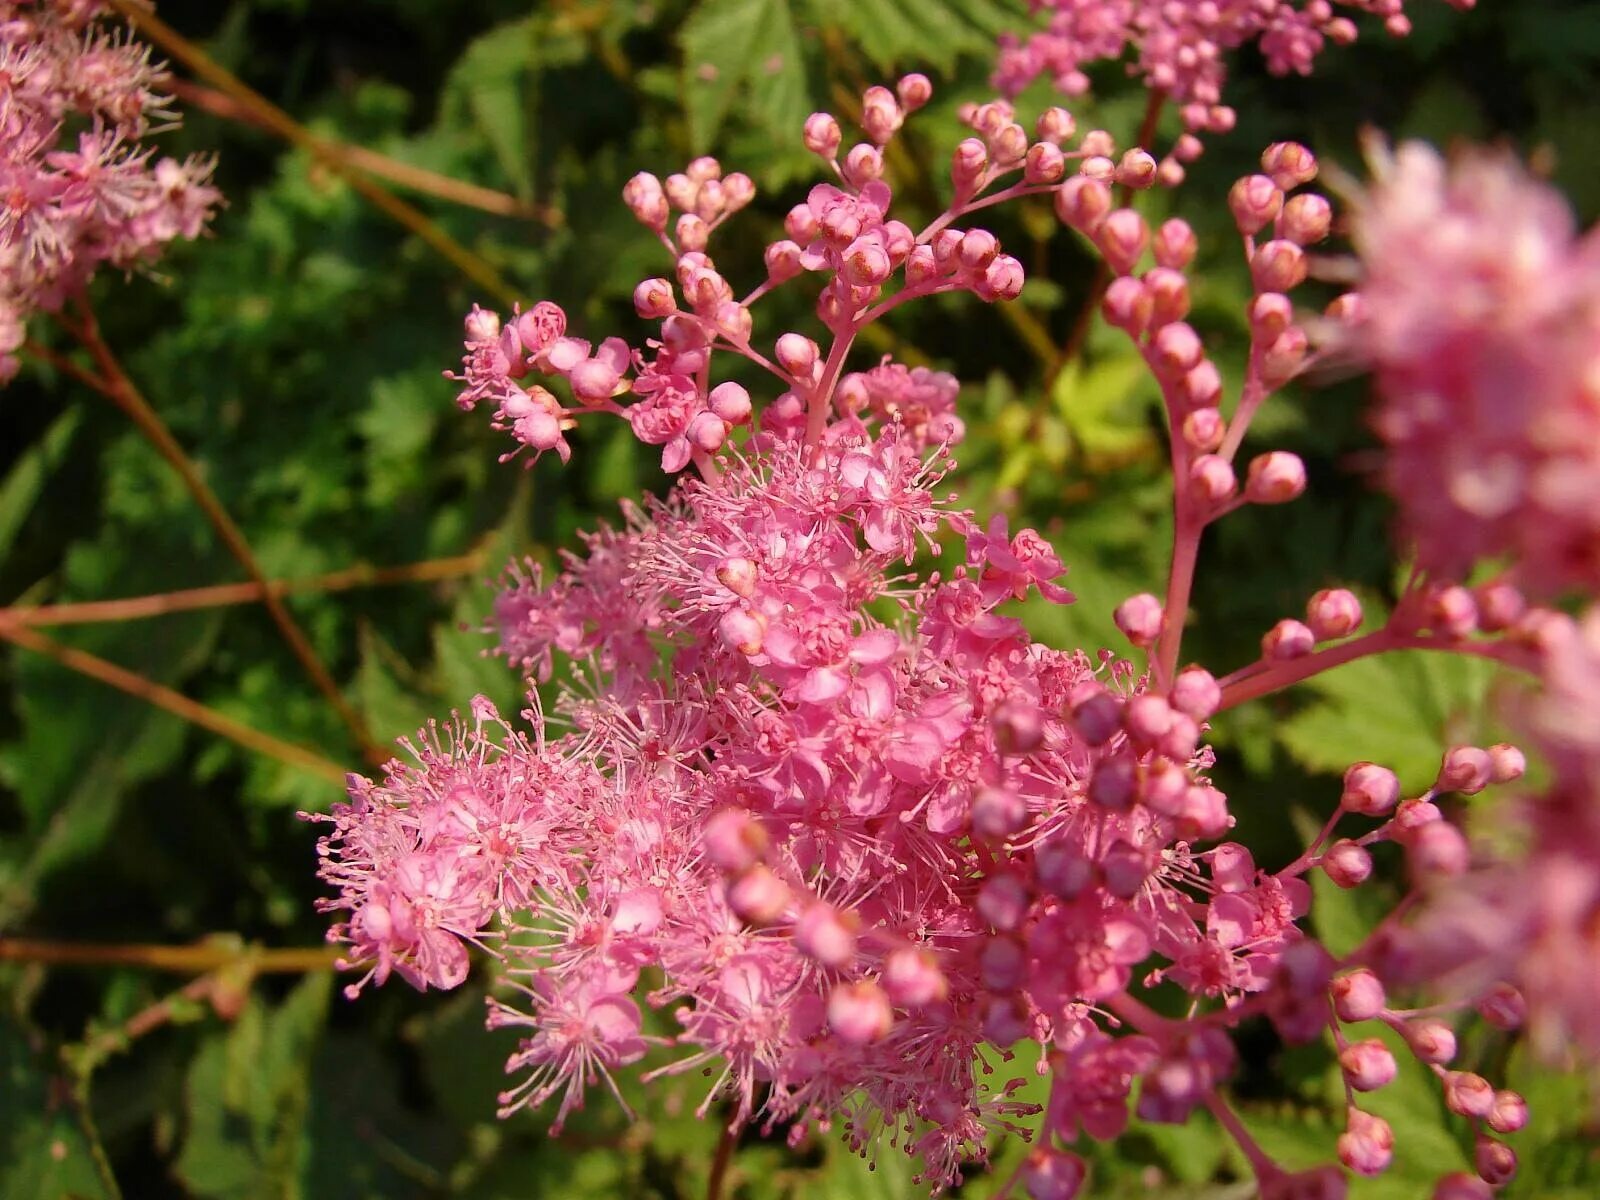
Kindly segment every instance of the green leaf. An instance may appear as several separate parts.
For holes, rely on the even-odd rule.
[[[30,515],[49,476],[65,457],[81,422],[83,410],[75,406],[56,418],[38,441],[18,458],[0,486],[0,560],[8,554],[25,519]]]
[[[710,150],[741,89],[748,89],[754,117],[770,132],[794,138],[807,112],[805,74],[799,40],[789,0],[709,0],[697,7],[680,32],[684,61],[684,99],[692,144],[700,151]]]
[[[90,1128],[80,1121],[65,1098],[69,1089],[66,1080],[52,1077],[42,1069],[20,1030],[6,1022],[0,1025],[0,1195],[9,1200],[96,1200],[116,1194],[107,1184],[96,1161],[103,1156]]]
[[[1026,23],[1023,6],[994,0],[814,0],[821,19],[846,31],[856,45],[880,71],[906,71],[927,63],[949,72],[961,54],[992,56],[998,35]]]
[[[541,23],[536,16],[506,23],[475,39],[457,63],[447,87],[469,112],[472,124],[490,144],[498,164],[521,198],[527,199],[534,193],[533,166],[536,152],[537,106],[537,79],[540,60],[538,35]]]
[[[1342,772],[1352,761],[1366,759],[1395,769],[1408,789],[1424,788],[1435,776],[1446,741],[1471,741],[1495,668],[1482,660],[1451,653],[1410,651],[1378,655],[1358,660],[1312,678],[1304,686],[1316,695],[1312,703],[1282,723],[1280,737],[1294,759],[1315,771]]]

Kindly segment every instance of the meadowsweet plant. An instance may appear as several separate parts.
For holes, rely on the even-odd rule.
[[[520,1031],[501,1112],[550,1104],[556,1125],[625,1070],[707,1075],[701,1110],[740,1128],[840,1135],[866,1158],[905,1152],[936,1191],[1010,1135],[1034,1143],[1007,1188],[1041,1200],[1087,1194],[1083,1139],[1115,1140],[1132,1118],[1181,1124],[1203,1108],[1236,1141],[1267,1198],[1344,1196],[1350,1174],[1381,1175],[1395,1154],[1395,1131],[1364,1102],[1398,1076],[1391,1029],[1474,1139],[1476,1171],[1439,1180],[1438,1200],[1487,1196],[1517,1172],[1511,1139],[1531,1117],[1522,1096],[1455,1064],[1469,1023],[1531,1031],[1538,1046],[1600,1052],[1593,998],[1600,976],[1600,614],[1575,621],[1555,604],[1600,582],[1600,258],[1554,194],[1507,157],[1374,147],[1374,181],[1347,199],[1353,288],[1317,314],[1296,299],[1335,224],[1311,150],[1280,142],[1226,196],[1253,285],[1244,378],[1231,388],[1188,316],[1197,235],[1179,218],[1151,228],[1136,196],[1182,173],[1053,107],[1025,118],[1003,99],[964,108],[944,212],[919,230],[898,219],[884,153],[932,88],[916,73],[861,96],[859,141],[823,112],[797,131],[825,169],[754,271],[713,257],[719,229],[753,200],[754,184],[710,157],[627,183],[624,204],[660,240],[667,269],[634,290],[644,341],[577,330],[554,303],[468,314],[458,398],[508,436],[506,459],[569,458],[577,425],[622,419],[677,479],[667,496],[630,503],[548,575],[530,562],[509,569],[494,608],[498,651],[536,685],[564,679],[548,711],[533,688],[519,722],[482,700],[416,739],[378,782],[354,777],[318,848],[355,994],[397,975],[421,990],[460,986],[475,950],[501,964],[487,1023]],[[1026,270],[980,222],[987,207],[1040,194],[1105,263],[1104,320],[1129,338],[1160,390],[1170,446],[1175,533],[1168,577],[1117,606],[1118,650],[1042,644],[1009,608],[1029,596],[1071,605],[1066,565],[1037,531],[974,518],[951,489],[965,426],[953,376],[855,352],[861,330],[902,304],[953,291],[1002,305],[1020,295]],[[1534,679],[1509,715],[1553,765],[1549,788],[1528,789],[1518,747],[1445,745],[1433,784],[1411,796],[1385,763],[1355,762],[1323,801],[1325,824],[1292,862],[1259,862],[1213,778],[1207,723],[1219,713],[1365,655],[1415,648],[1493,658]],[[1301,502],[1307,470],[1292,452],[1246,443],[1261,406],[1327,355],[1366,362],[1410,579],[1389,615],[1370,621],[1352,590],[1324,589],[1263,633],[1259,658],[1244,664],[1189,663],[1183,639],[1202,532],[1242,507]],[[1069,93],[1081,90],[1080,64],[1137,46],[1145,80],[1185,102],[1189,129],[1221,131],[1222,50],[1255,39],[1276,67],[1306,71],[1322,42],[1354,34],[1332,4],[1052,4],[1051,32],[1002,51],[1000,81],[1049,70]],[[1227,1100],[1239,1026],[1265,1020],[1289,1044],[1327,1040],[1343,1074],[1348,1108],[1322,1167],[1292,1171],[1260,1148]],[[1336,956],[1306,929],[1314,876],[1360,889],[1397,846],[1405,893],[1364,944]],[[1454,800],[1497,788],[1525,836],[1475,846]],[[816,321],[804,330],[763,327],[762,299],[778,287],[810,289]],[[1399,2],[1346,5],[1405,30]],[[766,383],[753,394],[724,369],[740,358]],[[1016,1095],[1032,1073],[1050,1084],[1042,1107]]]

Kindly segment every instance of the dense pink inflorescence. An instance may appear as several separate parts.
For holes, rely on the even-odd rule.
[[[660,330],[643,345],[577,338],[557,305],[468,315],[459,404],[486,407],[532,460],[597,413],[621,418],[679,479],[666,498],[631,504],[550,571],[514,566],[494,606],[500,653],[561,696],[548,720],[534,693],[525,734],[478,700],[470,719],[430,733],[378,784],[356,778],[319,846],[337,941],[366,982],[456,987],[476,945],[503,963],[489,1024],[523,1030],[503,1111],[556,1100],[558,1126],[592,1089],[657,1049],[654,1075],[701,1070],[731,1125],[840,1130],[863,1155],[903,1148],[937,1189],[986,1156],[996,1128],[1040,1136],[1015,1178],[1034,1200],[1073,1200],[1088,1170],[1070,1143],[1118,1137],[1132,1119],[1181,1123],[1201,1106],[1234,1121],[1219,1091],[1237,1067],[1230,1029],[1261,1016],[1289,1043],[1331,1038],[1349,1099],[1335,1164],[1290,1173],[1241,1136],[1264,1197],[1343,1197],[1346,1174],[1380,1175],[1396,1154],[1394,1131],[1361,1100],[1398,1077],[1397,1055],[1364,1022],[1395,1029],[1477,1138],[1476,1173],[1440,1186],[1503,1185],[1516,1156],[1491,1135],[1514,1133],[1528,1117],[1522,1099],[1461,1068],[1450,1014],[1474,1005],[1496,1027],[1515,1028],[1528,1005],[1513,982],[1548,992],[1532,1004],[1544,1037],[1593,1035],[1579,1004],[1592,990],[1598,743],[1569,723],[1600,700],[1600,616],[1581,626],[1527,602],[1505,578],[1471,589],[1418,573],[1381,629],[1357,639],[1366,614],[1353,592],[1327,587],[1263,635],[1260,659],[1221,679],[1179,658],[1194,550],[1205,527],[1243,505],[1290,503],[1307,489],[1306,465],[1283,450],[1235,464],[1255,412],[1317,357],[1292,301],[1333,221],[1309,150],[1281,142],[1227,196],[1252,282],[1245,373],[1234,400],[1188,313],[1195,232],[1178,218],[1151,229],[1127,196],[1181,174],[1052,108],[1027,132],[1003,100],[961,111],[973,133],[951,156],[951,206],[920,232],[895,219],[882,150],[930,91],[922,76],[863,96],[863,141],[849,148],[833,116],[813,114],[803,136],[838,181],[813,187],[765,253],[766,279],[741,296],[706,251],[712,233],[754,195],[750,180],[703,158],[664,180],[636,175],[623,199],[672,257],[671,275],[639,284],[634,309]],[[1004,302],[1021,291],[1023,270],[988,231],[956,224],[995,200],[1043,194],[1108,266],[1102,315],[1131,339],[1160,389],[1172,445],[1177,543],[1167,594],[1128,597],[1114,621],[1143,662],[1039,643],[1007,606],[1031,598],[1071,604],[1057,551],[1035,531],[979,522],[940,489],[964,433],[953,376],[891,361],[845,370],[859,330],[904,301],[957,290]],[[1523,757],[1511,746],[1449,748],[1431,787],[1412,797],[1382,764],[1352,764],[1328,823],[1294,862],[1269,871],[1239,842],[1203,736],[1218,710],[1307,676],[1320,658],[1413,645],[1463,649],[1543,669],[1548,683],[1525,718],[1563,781],[1539,807],[1530,878],[1476,863],[1449,801],[1518,779]],[[1380,842],[1398,846],[1411,889],[1398,917],[1341,959],[1302,929],[1317,871],[1341,889],[1363,885]],[[823,343],[795,330],[758,342],[754,309],[771,288],[810,277]],[[1374,270],[1359,295],[1334,302],[1332,324],[1381,345],[1386,294]],[[1251,12],[1330,37],[1338,21],[1327,6],[1252,5]],[[1391,1002],[1389,990],[1451,977],[1444,1002],[1425,1017]],[[1051,1085],[1043,1106],[1019,1102],[1017,1055],[1032,1057]],[[732,358],[770,379],[764,404],[712,368]],[[1392,250],[1394,279],[1434,252],[1424,232]],[[1166,4],[1162,20],[1238,18],[1232,6]],[[1524,894],[1490,923],[1471,923],[1510,887]],[[1554,841],[1583,804],[1584,838]],[[1398,4],[1362,4],[1399,22]]]
[[[150,63],[149,52],[124,30],[99,23],[106,9],[92,0],[0,1],[0,285],[0,384],[15,374],[27,316],[37,309],[55,310],[103,265],[129,270],[152,261],[168,241],[198,236],[221,198],[208,183],[212,165],[205,160],[160,158],[140,141],[153,126],[174,121],[162,70]]]
[[[1509,157],[1477,151],[1448,164],[1433,148],[1415,142],[1375,154],[1376,178],[1355,209],[1353,231],[1363,270],[1351,342],[1375,368],[1379,397],[1373,422],[1388,448],[1383,479],[1400,506],[1401,533],[1414,544],[1421,565],[1448,578],[1460,579],[1478,561],[1510,558],[1517,583],[1539,594],[1600,588],[1600,231],[1577,237],[1571,212],[1556,190],[1533,179]]]

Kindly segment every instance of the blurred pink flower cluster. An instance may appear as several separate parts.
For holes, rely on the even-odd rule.
[[[123,28],[100,23],[106,8],[93,0],[8,0],[0,3],[0,289],[0,383],[14,375],[27,317],[36,310],[55,311],[104,264],[127,271],[153,261],[168,241],[199,236],[221,196],[209,183],[211,162],[197,158],[181,161],[161,156],[141,141],[151,130],[175,122],[161,69],[150,62],[149,51]]]

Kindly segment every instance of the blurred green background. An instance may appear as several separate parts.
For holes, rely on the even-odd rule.
[[[484,692],[514,710],[518,685],[476,631],[493,595],[484,583],[514,554],[548,558],[630,496],[668,483],[620,423],[580,429],[572,465],[500,466],[505,439],[451,404],[461,316],[474,301],[506,308],[301,148],[191,106],[167,149],[216,151],[227,204],[206,241],[176,248],[153,277],[99,279],[93,293],[107,339],[233,513],[272,578],[480,556],[442,579],[296,596],[288,602],[375,737],[384,744]],[[942,207],[957,103],[984,98],[995,33],[1027,22],[1022,0],[733,0],[535,4],[505,0],[162,0],[160,15],[240,78],[320,134],[549,208],[554,219],[499,216],[396,188],[527,299],[557,299],[583,336],[644,333],[627,297],[664,259],[617,199],[624,179],[641,168],[664,175],[708,149],[755,178],[763,195],[712,247],[730,279],[757,282],[761,247],[815,176],[797,138],[803,116],[913,68],[934,75],[936,101],[908,125],[889,172],[908,210],[930,217]],[[478,1197],[694,1197],[703,1195],[719,1122],[697,1119],[698,1076],[630,1090],[636,1124],[602,1096],[556,1140],[531,1116],[493,1120],[507,1039],[481,1031],[484,974],[445,998],[392,985],[347,1004],[327,973],[253,976],[242,953],[226,1009],[179,995],[139,1037],[127,1036],[188,979],[136,967],[0,962],[0,1197]],[[250,752],[35,654],[9,647],[0,657],[0,938],[294,948],[320,944],[312,828],[294,818],[338,798],[326,779]],[[1154,391],[1119,334],[1096,327],[1080,359],[1047,386],[1047,362],[1082,310],[1094,264],[1041,203],[992,212],[995,230],[1031,271],[1023,300],[1008,313],[963,299],[908,306],[858,355],[930,362],[960,376],[969,434],[958,479],[974,507],[1038,525],[1061,547],[1079,605],[1029,614],[1040,636],[1060,645],[1116,646],[1110,607],[1163,578],[1170,517]],[[1270,79],[1251,52],[1238,56],[1231,93],[1240,128],[1211,142],[1182,190],[1140,200],[1147,216],[1184,215],[1204,239],[1193,316],[1231,382],[1238,382],[1247,283],[1222,197],[1268,141],[1295,137],[1354,175],[1362,125],[1435,139],[1503,139],[1550,170],[1587,224],[1600,209],[1600,7],[1584,0],[1488,0],[1471,15],[1418,0],[1414,36],[1394,43],[1367,20],[1358,46],[1327,53],[1313,79]],[[137,597],[243,578],[166,464],[110,405],[69,379],[32,364],[0,397],[0,605]],[[1222,672],[1253,657],[1259,635],[1321,586],[1352,585],[1378,610],[1395,583],[1356,380],[1277,400],[1258,421],[1251,445],[1297,450],[1310,465],[1313,499],[1227,519],[1205,543],[1189,655]],[[1390,762],[1418,789],[1430,780],[1442,737],[1486,734],[1475,712],[1492,681],[1473,663],[1403,657],[1345,668],[1299,694],[1230,714],[1216,732],[1219,778],[1264,866],[1293,857],[1297,826],[1335,802],[1337,772],[1356,757]],[[172,688],[235,720],[359,769],[362,757],[257,604],[43,631]],[[1266,1031],[1247,1030],[1239,1099],[1266,1147],[1294,1164],[1331,1158],[1342,1100],[1327,1050],[1282,1051]],[[1501,1036],[1468,1042],[1470,1061],[1526,1090],[1535,1113],[1513,1197],[1579,1200],[1600,1186],[1580,1087],[1533,1070]],[[1137,1128],[1118,1148],[1096,1150],[1095,1196],[1241,1197],[1241,1163],[1207,1124]],[[871,1172],[826,1138],[788,1151],[781,1132],[742,1138],[725,1194],[746,1198],[916,1195],[893,1151]],[[1395,1169],[1353,1197],[1417,1197],[1471,1145],[1419,1071],[1375,1099],[1398,1133]],[[1095,99],[1074,105],[1081,125],[1132,135],[1145,99],[1114,64],[1097,71]],[[1321,894],[1316,924],[1335,949],[1354,943],[1373,911],[1364,899]],[[758,314],[756,341],[809,325],[804,296],[781,294]],[[977,1174],[959,1194],[989,1195],[995,1179]],[[1042,87],[1020,100],[1025,113],[1053,101]]]

